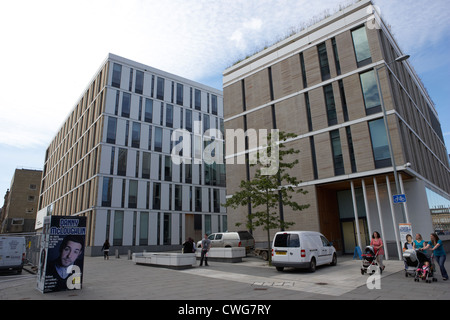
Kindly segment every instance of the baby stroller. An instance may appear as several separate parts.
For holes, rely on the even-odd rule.
[[[416,273],[417,269],[419,266],[419,261],[418,259],[416,250],[412,249],[408,249],[403,252],[403,259],[405,263],[405,277],[412,276],[416,277]]]
[[[435,268],[432,257],[429,259],[423,252],[419,251],[417,251],[418,264],[418,268],[416,270],[415,275],[415,279],[414,279],[417,283],[421,279],[429,283],[433,282],[437,282],[437,280],[434,276],[434,268]]]
[[[378,264],[376,260],[377,255],[374,250],[375,249],[371,246],[366,246],[362,255],[361,275],[362,274],[363,275],[366,273],[372,274],[376,272],[378,268],[380,272],[381,275],[382,270],[378,266]]]

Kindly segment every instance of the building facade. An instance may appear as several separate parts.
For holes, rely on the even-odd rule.
[[[25,233],[34,232],[36,215],[38,210],[39,190],[43,170],[23,169],[16,169],[12,179],[10,189],[6,192],[4,204],[0,217],[0,233]]]
[[[224,71],[224,116],[226,129],[274,129],[297,134],[285,145],[301,151],[297,156],[299,165],[289,173],[296,176],[303,182],[298,186],[309,192],[305,195],[298,195],[296,201],[303,204],[310,204],[309,208],[299,213],[292,212],[287,208],[279,208],[282,219],[296,222],[294,229],[320,231],[330,239],[341,253],[353,253],[356,245],[364,248],[373,232],[378,230],[388,245],[388,256],[398,257],[398,224],[408,222],[412,224],[413,233],[422,233],[426,239],[437,228],[432,223],[431,211],[435,205],[450,207],[450,172],[447,152],[435,106],[409,61],[399,61],[403,54],[389,30],[370,1],[360,1],[233,66]],[[227,196],[233,195],[243,178],[251,179],[253,171],[247,164],[236,164],[239,155],[235,150],[227,149]],[[228,221],[230,230],[238,223],[244,223],[252,207],[242,207],[237,209],[228,208]],[[407,203],[393,204],[392,200],[395,194],[406,194]],[[257,240],[264,241],[263,230],[253,230]]]
[[[160,250],[178,248],[188,236],[200,241],[201,234],[227,230],[226,210],[221,205],[225,200],[225,166],[218,164],[209,165],[201,161],[203,147],[208,144],[209,129],[220,129],[223,124],[223,96],[220,90],[114,55],[110,53],[48,148],[46,153],[39,207],[45,215],[82,215],[88,218],[87,254],[98,255],[104,242],[107,238],[113,247],[123,253],[129,250]],[[192,153],[187,153],[189,160],[178,164],[172,161],[171,153],[174,146],[183,140],[190,138]],[[172,139],[172,133],[181,130],[188,135],[183,138]]]

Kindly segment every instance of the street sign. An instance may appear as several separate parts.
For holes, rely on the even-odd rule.
[[[404,194],[398,194],[400,195],[395,195],[393,196],[393,200],[394,204],[405,203],[406,203],[406,195]]]

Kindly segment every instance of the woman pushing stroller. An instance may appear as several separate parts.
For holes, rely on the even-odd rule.
[[[426,246],[418,250],[426,250],[430,248],[431,248],[435,260],[438,264],[444,281],[448,280],[448,275],[444,265],[446,260],[446,254],[441,241],[436,233],[432,233],[431,235],[431,239]]]

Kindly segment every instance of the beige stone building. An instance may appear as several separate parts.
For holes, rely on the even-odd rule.
[[[1,228],[0,233],[21,233],[34,232],[36,215],[38,210],[38,204],[40,187],[42,174],[42,170],[22,169],[16,169],[12,179],[10,188],[5,195],[5,200],[1,215],[0,224]]]
[[[287,208],[280,208],[280,215],[287,221],[295,221],[296,225],[291,229],[320,231],[331,240],[340,252],[353,253],[356,245],[365,247],[373,231],[379,231],[388,245],[388,256],[398,257],[398,223],[410,221],[414,232],[428,234],[434,230],[430,213],[431,203],[427,194],[432,193],[437,201],[449,206],[450,180],[449,161],[436,109],[423,84],[371,2],[360,1],[233,66],[223,71],[225,129],[276,129],[297,134],[286,146],[300,150],[298,168],[292,171],[302,182],[299,186],[308,191],[307,195],[297,196],[297,202],[310,204],[310,208],[299,213],[290,212]],[[252,179],[252,170],[245,164],[228,164],[227,169],[227,196],[233,195],[242,179]],[[228,207],[228,223],[231,230],[239,222],[244,222],[252,208],[243,207],[236,210]],[[397,194],[406,194],[407,203],[394,204],[392,197]],[[262,230],[253,230],[257,241],[264,241],[265,235]],[[227,160],[237,159],[237,151],[227,149]]]

